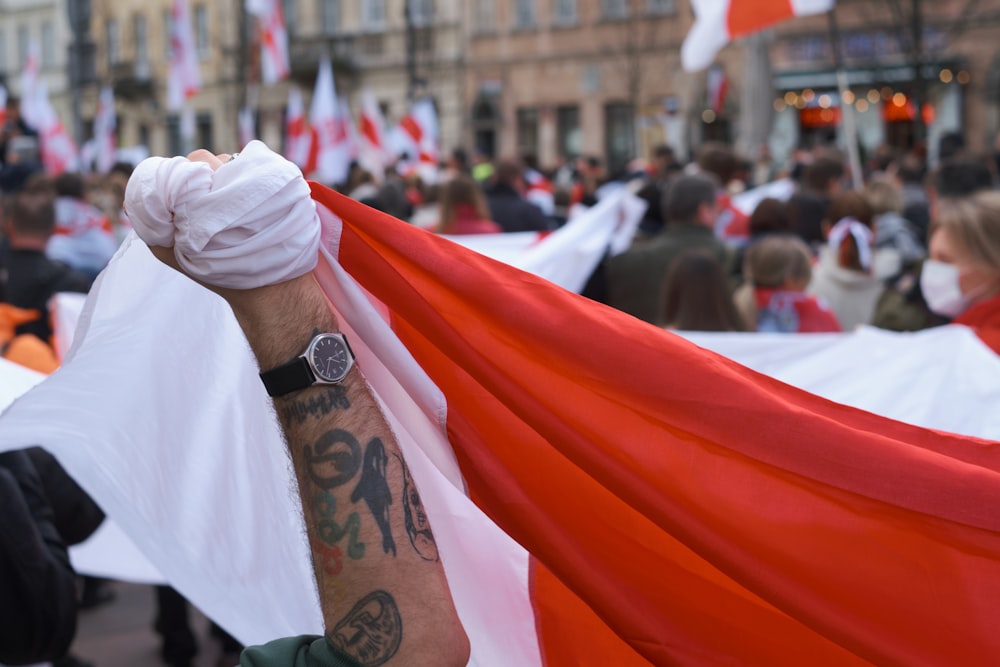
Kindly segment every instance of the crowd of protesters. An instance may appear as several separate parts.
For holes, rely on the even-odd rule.
[[[863,324],[907,332],[955,321],[971,326],[1000,353],[1000,194],[997,190],[997,160],[968,153],[956,137],[947,137],[937,168],[929,169],[921,150],[880,150],[865,168],[863,190],[853,190],[844,155],[829,146],[797,151],[783,166],[764,156],[755,164],[722,143],[705,143],[686,161],[665,145],[616,174],[608,173],[600,156],[583,156],[543,170],[533,156],[494,160],[455,149],[434,169],[406,169],[402,163],[377,176],[355,167],[340,191],[366,204],[435,233],[457,235],[556,230],[616,188],[627,188],[648,204],[630,249],[604,258],[587,285],[585,295],[660,327],[682,330],[794,333],[849,331]],[[0,145],[0,185],[3,195],[0,247],[0,343],[4,356],[45,373],[59,365],[52,344],[49,303],[56,292],[86,292],[130,229],[122,204],[131,165],[119,163],[107,175],[45,174],[40,166],[38,139],[13,116]],[[76,579],[66,555],[66,545],[79,542],[95,530],[104,515],[42,450],[30,450],[0,455],[0,494],[7,498],[0,533],[0,576],[16,595],[0,601],[0,627],[25,627],[17,646],[3,646],[0,663],[45,659],[64,666],[87,664],[67,654],[78,609],[107,602],[113,595],[105,581]],[[190,665],[197,650],[184,599],[166,587],[157,594],[163,660],[170,665]],[[764,198],[751,210],[740,209],[734,196],[784,178],[796,184],[790,199]],[[219,630],[229,664],[240,646]],[[30,582],[42,568],[46,586],[34,589]],[[29,553],[19,546],[28,542],[36,547]]]

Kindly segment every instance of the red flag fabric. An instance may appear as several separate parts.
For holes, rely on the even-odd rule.
[[[817,665],[980,665],[1000,654],[997,601],[1000,587],[1000,447],[995,443],[912,427],[816,397],[739,366],[669,333],[491,260],[315,185],[312,194],[336,233],[325,240],[343,268],[377,301],[398,338],[447,399],[447,431],[472,500],[532,554],[531,589],[544,664]],[[321,262],[317,275],[325,288],[336,290],[332,267]]]

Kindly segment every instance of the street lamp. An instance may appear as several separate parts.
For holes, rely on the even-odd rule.
[[[78,145],[82,145],[84,134],[83,122],[80,102],[83,86],[93,78],[95,46],[88,38],[92,11],[90,0],[68,0],[67,7],[69,22],[73,38],[68,50],[69,54],[69,77],[72,106],[74,136]]]

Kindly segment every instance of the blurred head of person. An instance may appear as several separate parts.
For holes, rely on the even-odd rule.
[[[454,233],[457,220],[472,220],[487,221],[491,219],[490,213],[481,187],[472,177],[464,174],[456,176],[441,187],[439,195],[439,226],[437,231],[444,234]]]
[[[984,191],[967,197],[942,199],[939,203],[937,216],[931,227],[929,258],[924,264],[921,273],[921,288],[926,301],[931,310],[947,317],[957,317],[971,306],[1000,296],[1000,192]]]
[[[44,250],[48,240],[55,231],[56,219],[53,190],[47,179],[36,179],[19,192],[9,196],[5,200],[3,210],[3,228],[11,247],[16,249]]]
[[[841,193],[833,198],[822,226],[830,251],[835,253],[838,266],[855,271],[868,272],[872,269],[874,238],[873,227],[874,215],[871,207],[860,193],[850,191]]]
[[[843,161],[836,157],[829,155],[821,155],[810,164],[804,168],[801,181],[804,188],[823,197],[832,198],[842,191],[842,180],[846,172]]]
[[[969,156],[959,156],[942,161],[935,173],[928,193],[930,201],[931,219],[936,218],[938,201],[947,198],[959,198],[968,196],[978,192],[991,189],[993,185],[993,175],[984,160]]]
[[[749,219],[749,232],[752,237],[778,233],[791,233],[795,230],[787,202],[772,198],[764,198],[755,208]]]
[[[797,292],[804,291],[810,282],[812,275],[812,257],[808,247],[801,239],[790,235],[773,235],[763,239],[749,248],[746,255],[747,275],[754,288],[769,289]]]
[[[881,175],[870,178],[863,192],[863,197],[870,207],[875,219],[887,213],[902,213],[904,205],[902,188],[898,181],[885,175]]]
[[[662,205],[663,220],[668,224],[693,224],[713,228],[718,215],[717,196],[717,182],[707,175],[683,175],[671,180],[663,196]]]
[[[706,249],[695,249],[682,252],[670,265],[665,278],[664,291],[664,328],[694,331],[740,331],[746,328],[737,312],[730,293],[727,275],[721,263],[714,253]]]

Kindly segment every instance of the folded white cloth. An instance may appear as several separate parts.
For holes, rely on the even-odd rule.
[[[214,170],[208,165],[181,157],[170,158],[150,157],[137,166],[126,188],[125,208],[139,237],[151,246],[173,247],[178,264],[192,276],[207,284],[228,288],[247,289],[286,281],[311,271],[317,264],[321,229],[319,218],[307,184],[299,168],[271,150],[260,141],[253,141],[233,160]]]

